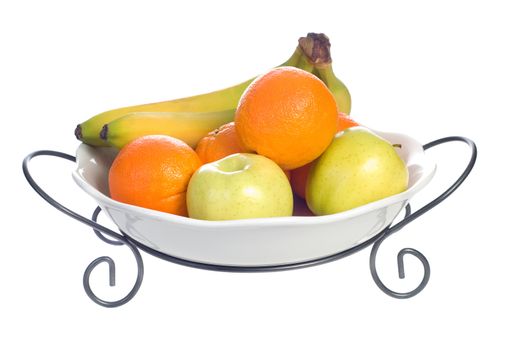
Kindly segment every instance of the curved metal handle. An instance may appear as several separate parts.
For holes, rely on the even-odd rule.
[[[110,286],[115,286],[115,265],[113,260],[109,257],[100,257],[91,262],[85,271],[83,281],[84,289],[89,298],[99,305],[106,307],[115,307],[123,305],[133,298],[137,293],[142,283],[144,270],[143,261],[138,249],[122,235],[101,225],[95,221],[101,209],[98,207],[93,214],[92,220],[80,215],[59,203],[46,193],[34,180],[29,171],[29,164],[32,159],[38,156],[51,156],[66,159],[75,163],[76,159],[74,156],[65,153],[49,150],[39,150],[31,153],[24,158],[22,167],[25,177],[33,189],[45,200],[54,207],[65,214],[91,227],[97,236],[105,242],[114,245],[126,245],[132,252],[136,260],[138,272],[136,281],[131,291],[124,297],[115,301],[106,301],[96,296],[93,292],[90,285],[90,275],[93,269],[102,262],[107,262],[109,265]],[[101,232],[113,238],[114,240],[109,239],[102,235]]]
[[[393,291],[385,286],[379,277],[376,268],[376,258],[377,252],[382,242],[391,235],[404,227],[439,204],[453,193],[464,181],[467,178],[475,164],[477,157],[477,147],[473,141],[465,137],[454,136],[439,139],[431,142],[423,146],[424,151],[440,144],[457,141],[466,143],[471,148],[471,156],[468,164],[465,170],[451,186],[438,197],[415,212],[411,213],[410,209],[410,205],[406,205],[406,214],[403,220],[385,230],[382,235],[374,244],[372,248],[369,261],[371,274],[374,281],[383,292],[391,297],[403,299],[412,297],[422,291],[428,283],[430,276],[430,266],[425,256],[420,252],[412,248],[404,248],[398,253],[397,258],[399,276],[402,280],[405,276],[403,260],[404,255],[409,254],[414,256],[423,263],[424,271],[424,275],[422,280],[416,288],[407,292],[399,292]]]

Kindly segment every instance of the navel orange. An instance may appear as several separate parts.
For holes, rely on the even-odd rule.
[[[184,142],[173,137],[157,135],[139,137],[120,150],[109,171],[109,188],[111,198],[125,203],[178,215],[187,216],[186,199],[186,191],[191,175],[200,167],[201,162],[195,151]]]
[[[196,148],[196,152],[203,164],[212,162],[220,159],[232,154],[237,153],[246,152],[245,148],[240,145],[237,134],[234,121],[221,126],[213,131],[209,132],[207,136],[203,137],[199,142]]]
[[[254,80],[245,91],[240,100],[235,116],[236,129],[241,144],[247,149],[272,159],[284,169],[288,170],[297,168],[315,159],[325,150],[332,140],[337,129],[337,112],[336,101],[327,87],[322,81],[312,74],[294,67],[280,67],[272,70]]]

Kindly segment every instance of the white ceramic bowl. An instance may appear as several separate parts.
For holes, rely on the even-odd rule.
[[[82,189],[95,199],[104,212],[111,218],[121,231],[142,244],[157,251],[174,257],[202,263],[232,266],[265,266],[304,262],[328,256],[348,249],[375,236],[391,223],[406,205],[413,195],[425,186],[433,176],[436,168],[435,164],[426,156],[420,143],[405,135],[391,133],[375,132],[392,143],[402,145],[398,152],[405,162],[409,171],[409,183],[407,191],[351,210],[335,214],[322,216],[306,216],[305,204],[300,199],[295,202],[295,216],[287,217],[249,219],[222,221],[206,221],[182,217],[126,204],[113,200],[109,197],[107,176],[108,171],[117,151],[110,148],[95,148],[82,143],[77,150],[77,168],[73,173],[73,178]]]

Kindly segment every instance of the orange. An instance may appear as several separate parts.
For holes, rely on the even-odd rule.
[[[355,126],[359,126],[360,125],[351,118],[351,117],[346,114],[342,112],[338,112],[338,126],[337,131],[342,131],[348,128]]]
[[[284,169],[288,170],[297,168],[314,160],[325,150],[332,140],[337,129],[337,111],[336,102],[332,94],[323,82],[312,74],[293,67],[280,67],[272,70],[254,80],[245,91],[240,100],[235,116],[235,123],[240,143],[248,149],[273,160]]]
[[[247,151],[240,145],[236,131],[235,125],[234,121],[221,126],[213,131],[209,132],[207,136],[203,137],[199,142],[196,148],[196,152],[204,164],[218,160],[231,154],[245,152]]]
[[[230,122],[219,127],[200,140],[196,148],[196,152],[203,164],[209,163],[220,159],[235,153],[246,153],[247,151],[240,143],[237,135],[234,122]],[[291,174],[289,170],[282,169],[289,180],[291,179]]]
[[[173,137],[160,135],[152,135],[138,138],[128,144],[120,150],[109,171],[109,189],[111,198],[121,202],[173,214],[187,216],[186,199],[186,191],[191,175],[200,167],[201,162],[195,151],[184,142]]]
[[[300,197],[305,199],[305,194],[307,179],[312,162],[291,171],[291,175],[290,180],[293,191]],[[338,112],[338,122],[337,131],[342,131],[348,128],[360,125],[354,121],[351,117],[346,114],[342,112]]]

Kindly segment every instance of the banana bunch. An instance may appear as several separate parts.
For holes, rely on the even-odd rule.
[[[156,134],[168,135],[182,140],[192,147],[196,147],[199,140],[209,132],[226,123],[233,121],[237,105],[244,91],[256,77],[228,88],[204,94],[173,100],[127,107],[106,111],[91,118],[78,125],[75,130],[75,135],[80,141],[93,146],[109,146],[121,148],[131,141],[140,136]],[[351,96],[345,84],[334,75],[330,53],[330,43],[328,37],[323,34],[308,33],[307,37],[300,38],[298,46],[290,58],[279,66],[293,66],[312,73],[322,80],[334,95],[339,111],[349,114],[351,107]]]

